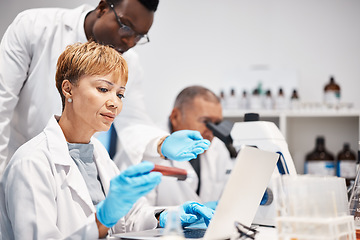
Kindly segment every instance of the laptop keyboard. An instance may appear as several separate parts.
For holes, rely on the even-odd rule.
[[[194,228],[185,228],[183,234],[184,232],[184,237],[187,238],[201,238],[205,235],[206,229]]]

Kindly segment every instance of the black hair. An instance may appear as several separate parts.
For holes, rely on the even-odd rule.
[[[157,9],[159,2],[159,0],[138,0],[141,4],[145,6],[148,10],[153,11],[155,12]]]
[[[159,2],[159,0],[137,0],[150,11],[151,11],[155,12],[157,9]],[[114,4],[115,5],[117,5],[123,1],[121,0],[105,0],[109,3],[110,2]]]

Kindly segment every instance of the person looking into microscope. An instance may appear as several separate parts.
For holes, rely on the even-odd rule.
[[[195,159],[185,162],[168,161],[161,158],[144,158],[144,160],[148,160],[160,165],[176,167],[186,169],[188,173],[187,181],[177,181],[173,178],[163,178],[163,181],[147,197],[152,204],[160,206],[177,205],[189,200],[203,202],[215,209],[216,202],[219,198],[226,183],[234,162],[229,153],[225,145],[220,139],[216,138],[211,130],[207,128],[206,123],[211,122],[215,124],[223,121],[222,108],[219,98],[210,90],[201,86],[190,86],[183,89],[177,96],[174,105],[167,122],[163,127],[170,133],[186,129],[199,131],[204,139],[211,141],[211,145],[207,151],[201,154]],[[115,162],[121,169],[122,163],[115,160]]]

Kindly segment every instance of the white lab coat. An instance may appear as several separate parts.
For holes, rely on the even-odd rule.
[[[176,178],[168,177],[163,177],[161,182],[147,197],[151,205],[162,206],[168,206],[179,205],[187,201],[194,201],[204,203],[210,201],[217,201],[220,197],[234,164],[234,159],[231,158],[225,144],[219,139],[215,137],[212,142],[208,150],[204,153],[200,155],[201,167],[201,182],[200,193],[198,196],[196,192],[198,181],[198,177],[189,161],[183,161],[181,162],[161,159],[160,157],[144,157],[143,160],[147,160],[162,165],[176,167],[186,169],[188,174],[186,181],[177,181]],[[123,151],[118,151],[118,157],[114,157],[114,161],[121,171],[125,169],[135,161]],[[169,128],[162,122],[162,129],[165,129],[169,135]]]
[[[67,143],[62,131],[56,120],[52,117],[43,132],[22,146],[14,155],[4,173],[0,186],[1,231],[4,239],[98,239],[98,232],[94,215],[95,209],[83,177],[69,154]],[[141,198],[126,216],[120,219],[112,230],[118,232],[136,231],[155,228],[157,224],[153,207],[148,206],[145,198]],[[92,138],[91,142],[94,146],[94,158],[105,193],[108,192],[111,178],[118,175],[119,171],[103,146],[96,138]]]
[[[66,9],[52,8],[27,10],[19,14],[8,28],[3,37],[0,46],[0,174],[10,158],[18,147],[41,132],[46,125],[49,118],[54,114],[60,115],[62,109],[61,98],[55,86],[55,76],[57,59],[67,46],[76,42],[87,42],[84,30],[84,20],[87,13],[94,9],[86,4],[74,9]],[[115,126],[118,132],[120,144],[125,142],[124,150],[136,163],[140,162],[143,155],[157,156],[156,143],[165,133],[151,125],[151,120],[147,114],[143,99],[142,84],[142,72],[137,55],[132,49],[123,54],[129,65],[129,79],[125,96],[123,109],[120,115],[115,119]]]
[[[234,163],[234,161],[230,158],[229,153],[224,144],[218,138],[214,138],[208,150],[204,153],[200,155],[201,186],[199,196],[196,192],[198,182],[198,178],[191,164],[187,161],[181,162],[165,160],[160,158],[152,158],[146,159],[158,164],[186,169],[188,173],[188,178],[184,181],[179,181],[175,178],[169,177],[163,177],[162,181],[151,193],[146,196],[152,205],[161,206],[171,206],[178,205],[186,201],[196,201],[202,203],[219,200],[227,181]]]

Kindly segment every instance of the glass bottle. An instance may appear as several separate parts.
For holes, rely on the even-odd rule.
[[[247,92],[248,91],[244,90],[240,99],[239,104],[239,108],[244,110],[249,109],[249,101],[248,97]]]
[[[166,223],[163,236],[162,235],[162,239],[173,240],[185,240],[185,239],[182,227],[178,208],[170,208],[168,210]]]
[[[360,163],[360,140],[358,143],[358,151],[357,158],[356,167],[357,171],[358,171]]]
[[[334,157],[334,155],[328,151],[327,150],[325,146],[325,139],[323,136],[319,136],[316,138],[316,142],[315,149],[311,152],[306,155],[305,164],[305,174],[310,174],[324,176],[335,176]]]
[[[338,154],[337,156],[336,173],[338,177],[342,177],[346,179],[346,183],[347,187],[349,187],[351,182],[355,180],[356,174],[356,156],[354,152],[350,149],[350,144],[348,143],[344,143],[343,148]]]
[[[291,109],[296,110],[294,109],[299,109],[300,107],[300,102],[298,94],[296,89],[294,89],[291,96],[290,101]]]
[[[279,88],[278,93],[277,97],[276,95],[275,104],[275,109],[282,110],[287,109],[287,105],[286,98],[284,92],[282,88]]]
[[[359,240],[360,240],[360,173],[358,170],[357,173],[354,184],[352,188],[352,189],[349,201],[349,210],[350,214],[354,216],[354,222],[356,234],[356,239]]]
[[[265,97],[263,103],[264,109],[268,110],[272,110],[274,107],[273,99],[272,97],[271,90],[267,90],[265,94]]]
[[[226,98],[226,103],[227,109],[237,109],[238,107],[238,99],[234,88],[233,87],[230,91],[230,95]]]
[[[332,76],[331,75],[329,83],[326,84],[324,88],[324,102],[328,107],[332,107],[337,105],[338,104],[340,100],[341,92],[340,86],[336,83],[334,77]]]
[[[223,90],[220,91],[220,97],[219,95],[220,101],[220,102],[223,108],[226,108],[225,103],[225,95]]]
[[[262,108],[261,99],[261,95],[260,97],[259,91],[258,89],[254,89],[251,96],[249,105],[251,110],[257,110]]]

